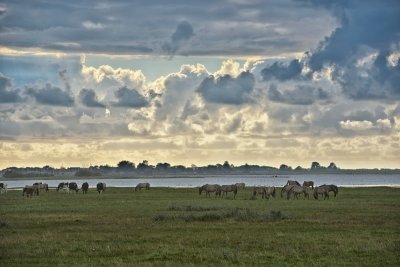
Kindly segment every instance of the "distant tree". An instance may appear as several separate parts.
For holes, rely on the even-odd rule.
[[[330,169],[334,169],[334,170],[338,169],[338,168],[335,163],[331,162],[327,168]]]
[[[279,170],[290,170],[293,168],[285,164],[281,164]]]
[[[117,166],[119,167],[117,168],[124,169],[133,169],[135,168],[135,164],[129,161],[125,160],[121,161],[120,161]]]
[[[321,165],[317,162],[312,162],[311,166],[311,170],[318,169],[322,168],[321,167]]]
[[[140,162],[137,166],[137,169],[140,170],[144,170],[149,168],[149,164],[147,160],[143,160],[141,164]]]
[[[231,167],[231,166],[228,161],[225,161],[223,165],[221,166],[225,169],[230,169]]]
[[[168,163],[157,163],[156,168],[157,169],[161,170],[165,170],[171,167],[172,166]]]
[[[297,171],[305,170],[300,166],[297,166],[295,169]]]

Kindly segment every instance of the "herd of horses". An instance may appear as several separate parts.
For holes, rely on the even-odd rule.
[[[83,194],[87,194],[89,187],[89,182],[83,182],[80,188],[76,182],[62,182],[58,184],[55,190],[61,193],[78,193],[80,189]],[[31,197],[35,196],[35,195],[39,196],[40,192],[45,191],[45,192],[49,191],[49,187],[47,183],[39,183],[37,182],[32,185],[27,185],[22,188],[22,196]],[[135,191],[141,191],[141,189],[150,190],[150,183],[139,183],[134,187]],[[106,183],[100,182],[96,184],[96,189],[99,194],[106,191]],[[7,184],[0,183],[0,192],[2,193],[7,191]]]
[[[325,184],[314,187],[314,181],[304,181],[302,185],[297,181],[293,180],[288,180],[286,184],[282,188],[280,193],[281,199],[285,193],[287,199],[293,198],[297,200],[299,195],[303,195],[304,199],[309,199],[309,192],[311,188],[314,199],[318,200],[321,195],[324,200],[329,198],[329,193],[333,192],[335,199],[338,193],[338,186],[331,184],[329,185]],[[197,188],[200,196],[204,191],[207,198],[210,197],[212,192],[217,197],[227,197],[228,193],[232,193],[235,200],[239,188],[240,189],[245,189],[245,183],[237,183],[229,185],[209,184],[203,185]],[[77,193],[80,189],[84,195],[88,192],[89,186],[88,182],[83,183],[80,188],[76,182],[60,182],[56,188],[57,192],[69,193],[73,192]],[[40,192],[45,191],[45,192],[49,191],[49,187],[47,183],[36,182],[32,185],[26,185],[22,190],[22,196],[31,197],[35,195],[39,195]],[[276,188],[273,186],[258,186],[253,188],[252,194],[251,198],[255,199],[259,195],[266,199],[275,198],[276,194]],[[138,183],[134,188],[135,191],[150,190],[150,184],[146,182],[147,183]],[[99,194],[105,192],[106,188],[106,183],[100,182],[96,184],[96,189]],[[7,193],[7,184],[3,183],[0,183],[0,193]]]
[[[314,181],[304,181],[302,186],[298,181],[288,180],[285,186],[281,190],[281,199],[286,192],[286,198],[289,199],[292,197],[298,199],[298,195],[303,195],[305,199],[309,199],[309,188],[311,187],[313,193],[313,197],[318,200],[320,194],[325,199],[329,199],[329,192],[333,192],[335,199],[338,193],[338,187],[332,184],[328,185],[324,184],[316,187],[314,187]],[[221,197],[227,196],[228,192],[233,192],[233,198],[235,198],[239,188],[244,189],[246,184],[242,183],[237,183],[230,185],[206,184],[199,187],[198,188],[200,196],[205,191],[206,197],[210,197],[210,193],[214,193],[216,197]],[[271,197],[275,198],[276,192],[276,188],[273,186],[259,186],[257,187],[253,187],[252,199],[255,199],[257,195],[261,195],[263,199],[268,199]]]

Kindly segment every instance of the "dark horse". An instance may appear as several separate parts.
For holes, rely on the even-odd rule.
[[[231,184],[233,185],[223,185],[221,186],[222,196],[226,195],[226,197],[228,192],[233,192],[234,196],[235,199],[237,192],[237,188],[238,188],[236,184]]]
[[[303,184],[303,186],[307,186],[307,187],[311,186],[313,190],[314,188],[314,182],[312,181],[304,181]]]
[[[294,180],[288,180],[286,185],[296,185],[301,186],[299,182]]]
[[[215,192],[215,196],[221,196],[221,186],[217,184],[206,184],[200,187],[199,188],[199,194],[200,196],[203,191],[207,192],[206,193],[206,198],[208,195],[208,197],[210,196],[210,192]]]
[[[262,196],[263,200],[264,199],[266,194],[266,190],[265,187],[254,187],[253,190],[253,197],[255,198],[257,194],[263,195]]]
[[[275,194],[276,190],[274,186],[270,187],[266,187],[265,190],[265,196],[268,200],[271,196],[274,198],[275,198]]]
[[[84,194],[86,194],[88,190],[89,186],[90,185],[86,182],[84,182],[81,187],[83,195]]]
[[[97,185],[97,190],[99,194],[102,192],[104,192],[106,189],[106,184],[101,182],[100,181]]]
[[[31,197],[36,194],[37,195],[39,195],[39,189],[37,185],[32,185],[34,186],[25,186],[23,189],[23,194],[21,195],[25,196],[25,193],[28,198],[29,198],[29,196]]]

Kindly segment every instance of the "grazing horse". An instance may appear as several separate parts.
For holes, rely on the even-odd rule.
[[[234,184],[236,185],[238,189],[244,189],[245,187],[245,183],[241,182],[243,183],[238,183]]]
[[[48,184],[46,183],[39,182],[39,183],[37,182],[32,185],[37,185],[39,189],[39,191],[42,191],[43,190],[47,192],[49,191],[48,186]]]
[[[307,187],[294,185],[287,193],[287,199],[291,198],[290,197],[290,194],[293,194],[294,196],[294,198],[298,199],[298,195],[300,194],[304,194],[304,200],[307,197],[309,200],[309,195],[307,191]]]
[[[0,192],[1,194],[6,193],[7,193],[7,184],[3,183],[0,183]]]
[[[303,186],[311,187],[309,186],[311,186],[313,190],[314,188],[314,182],[312,181],[305,181],[303,182]]]
[[[208,197],[210,196],[210,192],[215,192],[215,198],[218,194],[218,196],[221,196],[221,186],[217,184],[206,184],[200,187],[199,188],[199,194],[200,196],[203,191],[207,192],[206,193],[206,198],[208,195]]]
[[[68,189],[69,187],[69,192],[74,191],[75,191],[76,194],[79,190],[77,183],[73,182],[71,182],[70,184],[69,182]]]
[[[288,191],[295,185],[290,185],[286,184],[281,190],[281,199],[283,196],[283,192],[288,193]]]
[[[274,186],[271,187],[266,187],[265,190],[265,198],[269,199],[272,196],[274,199],[275,197],[276,190]]]
[[[328,198],[329,200],[329,197],[328,190],[326,186],[318,186],[320,187],[315,187],[313,191],[313,195],[316,200],[318,200],[319,193],[320,194],[324,196],[324,200]]]
[[[286,185],[296,185],[301,186],[299,182],[294,180],[288,180]]]
[[[83,195],[84,194],[86,194],[88,190],[89,186],[90,185],[86,182],[84,182],[81,187]]]
[[[24,197],[26,193],[27,198],[31,197],[36,194],[37,195],[39,195],[39,189],[37,185],[30,186],[26,185],[23,189],[23,194],[22,194]]]
[[[146,182],[147,183],[138,183],[135,188],[135,191],[139,190],[140,192],[142,188],[145,188],[146,190],[150,190],[150,184]]]
[[[59,192],[59,190],[65,188],[69,188],[69,183],[65,182],[62,182],[58,184],[56,191]]]
[[[221,185],[222,196],[226,195],[226,197],[228,192],[233,192],[234,196],[235,199],[237,192],[237,188],[236,184],[231,184],[233,185]]]
[[[106,184],[101,182],[100,181],[97,185],[97,190],[99,194],[102,192],[104,192],[106,189]]]
[[[321,185],[327,188],[328,196],[329,199],[329,192],[334,192],[334,195],[335,199],[338,193],[338,188],[337,186],[332,184],[328,185],[324,184],[325,185]]]
[[[253,197],[254,197],[258,194],[262,195],[263,200],[264,199],[266,194],[266,190],[265,187],[254,187],[253,190]]]

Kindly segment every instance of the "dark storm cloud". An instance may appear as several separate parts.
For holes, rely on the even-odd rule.
[[[194,34],[192,25],[188,22],[187,21],[183,21],[178,24],[176,29],[174,33],[173,33],[171,37],[171,41],[164,44],[163,46],[163,50],[165,50],[169,55],[173,56],[179,48],[184,42],[189,40]]]
[[[290,63],[286,65],[281,62],[274,62],[272,65],[265,68],[261,71],[261,74],[264,80],[267,80],[276,79],[280,81],[284,81],[292,79],[299,77],[302,71],[303,66],[302,65],[297,59],[293,59]]]
[[[36,102],[47,105],[62,106],[72,106],[74,103],[74,97],[70,94],[72,93],[64,91],[58,87],[52,85],[48,83],[43,87],[31,87],[26,89],[26,94],[34,98]]]
[[[329,98],[329,94],[321,88],[315,88],[311,86],[304,86],[300,85],[291,90],[280,91],[275,84],[272,84],[268,91],[268,97],[271,101],[289,104],[296,105],[309,105],[313,104],[316,100],[326,100]]]
[[[12,87],[12,83],[10,78],[0,73],[0,104],[3,103],[13,103],[22,101],[22,97],[20,95],[20,91]]]
[[[239,76],[235,78],[229,75],[227,75],[220,77],[215,77],[212,75],[204,79],[197,90],[197,91],[203,98],[209,102],[216,103],[238,105],[252,101],[251,100],[251,93],[253,92],[255,83],[255,78],[253,74],[249,72],[242,72]]]
[[[390,65],[387,59],[393,49],[400,41],[400,2],[392,0],[386,1],[304,1],[312,6],[326,8],[340,21],[341,25],[322,41],[316,49],[306,53],[305,65],[310,68],[309,78],[313,72],[321,71],[326,66],[334,66],[333,80],[340,85],[344,94],[349,97],[356,100],[369,99],[380,99],[391,100],[400,98],[400,63]],[[263,69],[261,73],[265,81],[274,78],[281,81],[298,78],[302,67],[293,60],[289,65],[277,62],[270,66]],[[370,67],[358,67],[358,61],[374,52],[378,53]],[[271,94],[278,95],[273,90]]]
[[[127,86],[119,88],[116,92],[115,90],[114,94],[117,99],[117,101],[112,103],[113,106],[121,107],[136,108],[140,108],[145,107],[149,105],[149,103],[144,96],[139,93],[136,89],[129,89]]]
[[[82,89],[79,94],[79,98],[80,100],[85,106],[90,107],[95,107],[104,108],[105,106],[104,104],[99,101],[94,90],[90,89]]]
[[[2,28],[0,35],[0,45],[19,48],[37,48],[67,52],[82,52],[128,54],[149,54],[155,51],[170,55],[177,53],[184,55],[213,55],[217,52],[221,55],[248,55],[274,53],[305,51],[307,49],[330,30],[332,26],[325,18],[330,16],[327,11],[323,12],[311,9],[304,5],[293,5],[292,0],[282,0],[274,2],[256,1],[232,1],[228,0],[214,1],[187,1],[179,0],[169,1],[167,6],[164,1],[131,1],[127,0],[103,2],[95,1],[41,1],[37,0],[29,1],[6,0],[7,14],[0,17],[0,24]],[[306,28],[301,25],[309,24],[310,20],[321,21]],[[162,50],[159,44],[165,44]]]

